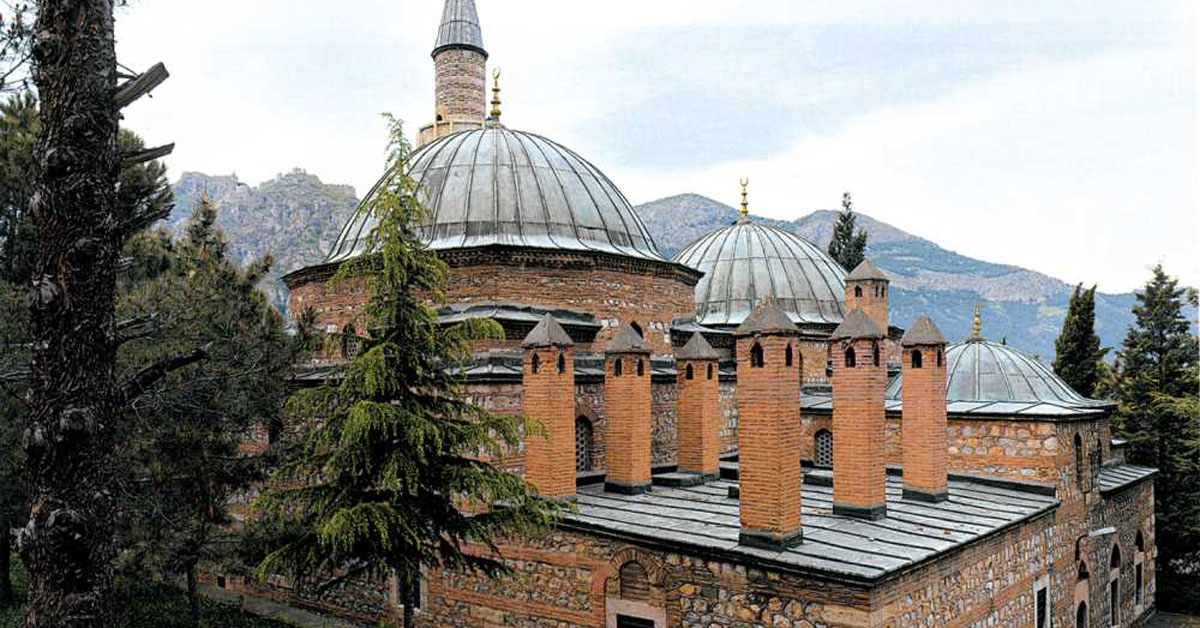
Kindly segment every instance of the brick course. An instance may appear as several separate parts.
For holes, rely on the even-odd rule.
[[[536,347],[527,350],[524,362],[522,408],[525,416],[541,423],[546,435],[526,435],[525,440],[524,469],[526,478],[535,486],[542,496],[563,497],[575,494],[575,472],[576,460],[574,378],[572,347]],[[565,366],[561,372],[558,367],[560,358]],[[538,363],[537,372],[533,367],[535,355]]]
[[[881,342],[874,339],[857,339],[838,343],[833,362],[833,393],[835,402],[833,416],[834,452],[834,510],[844,514],[874,518],[883,516],[885,509],[886,464],[885,451],[885,417],[882,393],[886,384],[886,366],[883,360],[874,361],[875,351],[882,352]],[[852,348],[855,354],[855,366],[847,366],[846,352]]]
[[[720,436],[722,415],[720,407],[719,388],[719,369],[716,360],[682,360],[677,363],[677,408],[675,420],[677,435],[677,461],[679,470],[713,476],[717,475],[721,448]],[[690,380],[687,376],[689,367],[693,375]]]
[[[648,489],[651,481],[651,392],[649,355],[640,353],[616,353],[606,355],[605,365],[606,375],[604,390],[607,471],[606,486],[624,492],[641,492]],[[619,361],[621,374],[615,375]]]
[[[798,542],[801,528],[800,397],[801,359],[793,334],[740,336],[736,343],[738,374],[737,402],[739,421],[738,433],[739,455],[740,513],[743,542],[758,542],[768,545]],[[759,368],[751,363],[751,353],[757,345],[762,349],[763,365]],[[785,356],[790,346],[793,353],[793,364],[786,364]]]

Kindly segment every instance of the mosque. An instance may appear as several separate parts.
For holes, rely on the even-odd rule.
[[[804,238],[750,221],[745,194],[739,221],[700,238],[667,260],[620,189],[580,153],[545,137],[501,124],[498,84],[488,111],[487,51],[473,0],[447,0],[432,54],[436,73],[433,122],[420,129],[410,168],[430,213],[423,235],[451,269],[441,323],[487,317],[503,326],[508,340],[479,344],[464,377],[471,398],[498,411],[524,412],[547,426],[547,436],[529,439],[509,464],[544,494],[576,504],[551,535],[503,543],[503,556],[522,577],[497,581],[449,571],[427,572],[416,613],[421,625],[663,628],[668,626],[963,627],[1135,626],[1151,615],[1155,600],[1154,470],[1127,464],[1109,426],[1113,404],[1081,397],[1041,363],[1008,346],[986,340],[978,317],[971,337],[950,344],[931,320],[889,321],[887,275],[868,261],[848,272]],[[288,275],[291,314],[311,311],[319,328],[335,336],[355,322],[367,298],[361,283],[328,284],[339,264],[361,253],[374,219],[359,213],[346,224],[326,260]],[[397,593],[383,582],[365,584],[298,602],[367,621],[393,611]]]

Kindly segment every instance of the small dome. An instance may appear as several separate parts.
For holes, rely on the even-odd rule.
[[[664,262],[644,224],[620,191],[603,173],[570,149],[537,135],[495,126],[448,135],[412,153],[410,174],[422,184],[422,199],[431,214],[422,231],[431,248],[442,250],[498,245],[604,253]],[[372,216],[356,213],[345,225],[326,262],[339,262],[359,254],[375,221]]]
[[[947,389],[947,402],[1013,402],[1021,405],[1011,407],[1018,413],[1029,409],[1029,404],[1045,404],[1071,410],[1096,410],[1108,406],[1108,402],[1094,400],[1083,397],[1039,361],[1023,354],[1009,346],[980,339],[974,339],[951,345],[946,349]],[[887,386],[886,397],[900,400],[902,391],[902,376],[898,376]],[[997,404],[996,410],[1003,410],[1004,404]]]
[[[757,303],[767,296],[772,296],[796,324],[840,324],[844,317],[845,270],[819,248],[796,235],[776,228],[752,223],[739,223],[707,234],[680,251],[674,261],[705,272],[695,290],[697,323],[708,326],[735,326],[743,323]]]

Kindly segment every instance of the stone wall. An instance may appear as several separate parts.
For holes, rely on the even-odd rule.
[[[440,252],[441,258],[450,265],[446,294],[446,303],[511,302],[549,309],[565,309],[594,315],[603,325],[593,345],[585,343],[575,347],[577,351],[602,350],[622,324],[636,322],[656,355],[673,353],[669,328],[673,318],[691,315],[694,310],[695,271],[664,262],[653,262],[606,255],[558,251],[469,249]],[[330,285],[328,279],[335,270],[331,267],[313,267],[288,276],[290,313],[293,318],[310,306],[315,309],[319,326],[324,329],[328,325],[338,330],[357,319],[367,298],[364,281],[359,280]],[[507,344],[516,347],[521,338],[509,338]]]
[[[443,570],[430,574],[421,625],[429,626],[607,626],[614,609],[633,608],[644,617],[661,617],[665,626],[730,627],[768,626],[921,628],[928,626],[975,626],[993,628],[1031,627],[1033,583],[1049,571],[1055,517],[1047,514],[870,589],[862,585],[835,582],[684,553],[665,551],[561,530],[523,543],[503,545],[504,560],[518,575],[513,579],[494,581]],[[617,573],[631,560],[645,568],[651,591],[645,597],[623,598]]]

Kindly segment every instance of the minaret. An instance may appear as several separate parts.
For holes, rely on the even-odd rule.
[[[435,123],[420,129],[418,145],[423,145],[445,135],[464,130],[481,128],[486,116],[486,65],[488,54],[483,46],[481,30],[474,0],[446,0],[437,38],[432,52],[435,68]]]

